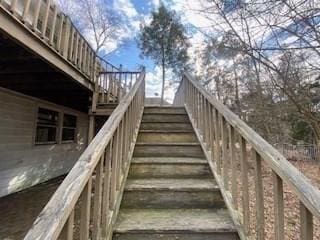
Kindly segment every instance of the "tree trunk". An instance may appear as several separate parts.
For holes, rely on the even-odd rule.
[[[161,101],[160,106],[163,106],[164,104],[164,98],[165,82],[165,59],[164,52],[164,48],[163,46],[162,59],[162,84],[161,97]]]

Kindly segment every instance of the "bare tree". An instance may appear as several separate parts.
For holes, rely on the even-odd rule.
[[[117,39],[120,33],[121,27],[121,16],[116,13],[109,1],[105,0],[71,0],[67,1],[63,0],[58,0],[60,7],[69,15],[80,30],[83,33],[87,36],[91,37],[91,39],[88,39],[92,44],[97,54],[102,54],[103,58],[105,54],[109,54],[105,50],[103,54],[102,51],[110,48],[109,44],[111,40]]]
[[[205,2],[199,12],[213,22],[213,31],[232,35],[240,44],[236,45],[226,42],[223,47],[241,52],[250,58],[250,64],[253,70],[255,82],[254,88],[249,91],[255,91],[259,101],[264,101],[272,106],[279,106],[284,107],[302,119],[311,127],[316,141],[320,146],[320,127],[319,100],[316,95],[319,94],[320,59],[320,29],[318,17],[320,12],[319,1],[305,0],[278,1],[274,0],[270,1],[259,0],[247,1],[236,0],[234,1],[214,0]],[[269,95],[270,86],[274,93]]]

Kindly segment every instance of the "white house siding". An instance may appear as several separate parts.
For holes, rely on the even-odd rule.
[[[29,187],[36,184],[67,173],[73,165],[87,145],[88,119],[88,115],[57,105],[0,88],[0,197]],[[77,141],[74,143],[63,143],[51,145],[34,145],[34,138],[36,127],[37,112],[39,106],[61,112],[77,115]]]

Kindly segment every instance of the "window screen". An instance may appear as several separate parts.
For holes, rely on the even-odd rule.
[[[64,115],[63,123],[62,136],[62,141],[75,141],[76,137],[77,119],[77,117],[73,115],[65,114]]]
[[[39,108],[38,112],[37,125],[35,143],[38,144],[49,144],[56,143],[57,141],[57,136],[58,122],[59,116],[58,112],[42,108]]]

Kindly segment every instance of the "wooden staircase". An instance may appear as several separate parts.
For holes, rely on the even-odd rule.
[[[157,239],[186,239],[190,240],[205,239],[238,239],[238,234],[229,215],[218,187],[211,172],[207,161],[192,127],[185,109],[180,107],[145,107],[136,145],[134,151],[128,178],[125,185],[120,211],[113,232],[113,239],[119,240],[136,239],[142,240]]]

